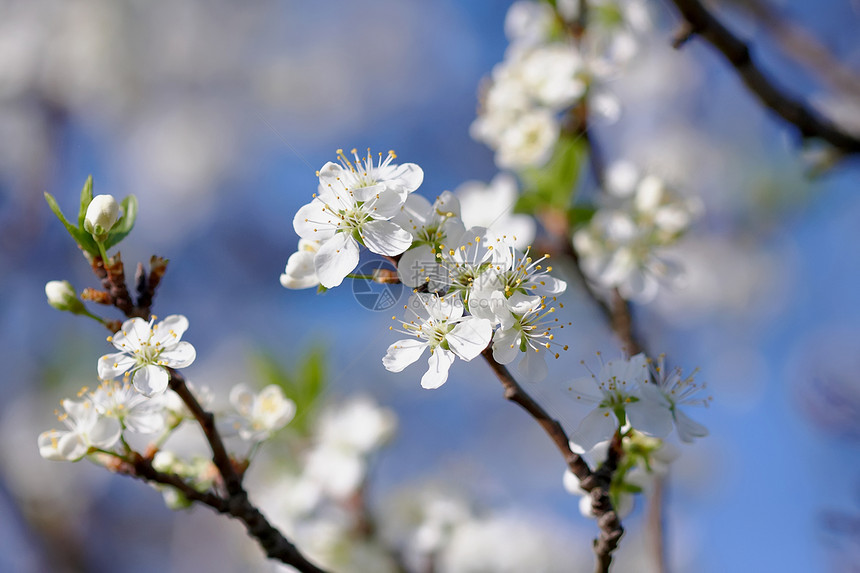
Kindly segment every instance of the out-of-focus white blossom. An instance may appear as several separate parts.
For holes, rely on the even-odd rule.
[[[314,265],[314,258],[320,247],[320,242],[312,240],[300,239],[297,252],[293,253],[288,259],[284,272],[280,276],[281,285],[290,289],[301,289],[313,287],[319,285],[319,282]]]
[[[266,387],[258,393],[253,392],[247,385],[239,384],[230,391],[230,401],[238,414],[237,416],[228,416],[225,421],[225,428],[230,428],[236,432],[241,439],[252,442],[258,442],[269,438],[273,433],[287,425],[293,418],[296,412],[296,406],[293,401],[285,397],[282,389],[278,386],[273,384]]]
[[[671,413],[675,426],[682,441],[689,443],[695,439],[708,436],[708,429],[688,417],[679,407],[690,405],[707,406],[712,398],[695,397],[706,389],[706,385],[696,384],[693,379],[694,373],[684,378],[680,368],[666,369],[664,355],[660,355],[656,364],[652,363],[651,368],[654,382],[642,385],[642,391],[651,395],[651,399],[663,404]]]
[[[121,434],[120,422],[116,419],[102,415],[89,400],[78,401],[63,400],[62,405],[66,412],[57,416],[67,426],[68,430],[50,430],[39,435],[38,442],[40,455],[45,459],[59,461],[78,461],[88,453],[91,447],[102,449],[109,449],[118,441]]]
[[[135,432],[143,434],[150,434],[163,430],[165,422],[163,411],[163,402],[157,399],[149,398],[136,391],[133,386],[124,381],[103,381],[101,385],[89,395],[96,409],[101,415],[119,420],[123,427]]]
[[[672,430],[672,420],[669,410],[647,393],[641,392],[649,376],[648,363],[644,354],[638,354],[632,358],[605,362],[598,374],[573,380],[568,387],[571,397],[575,402],[593,407],[570,435],[571,448],[577,453],[587,452],[600,442],[607,440],[627,421],[636,430],[651,436],[664,437]]]
[[[648,302],[654,298],[661,282],[679,286],[682,275],[681,267],[661,253],[664,248],[674,243],[690,225],[701,209],[697,201],[676,199],[659,178],[647,175],[632,186],[633,168],[625,164],[611,166],[606,186],[616,199],[598,210],[587,225],[574,233],[573,244],[580,258],[580,266],[588,278],[604,288],[619,288],[623,296],[639,302]]]
[[[516,179],[512,174],[503,172],[496,175],[488,184],[478,181],[466,181],[455,189],[454,193],[459,200],[462,222],[467,227],[483,227],[506,240],[512,240],[512,245],[519,249],[523,249],[533,241],[536,230],[535,219],[529,215],[512,213],[518,197],[518,191]]]

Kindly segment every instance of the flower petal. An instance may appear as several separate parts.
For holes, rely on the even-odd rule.
[[[568,385],[569,396],[575,401],[588,404],[595,403],[600,403],[603,399],[603,394],[598,388],[596,380],[591,377],[583,377],[572,380]]]
[[[439,387],[445,383],[447,379],[449,369],[455,358],[455,353],[437,347],[428,360],[429,369],[423,376],[421,382],[421,386],[426,389],[434,389]]]
[[[681,411],[677,407],[674,411],[675,421],[680,439],[685,442],[690,443],[696,438],[706,437],[709,433],[706,427],[694,421]]]
[[[671,412],[665,405],[656,400],[647,398],[645,394],[640,395],[644,397],[638,401],[626,405],[625,408],[629,422],[636,430],[648,435],[662,438],[668,435],[671,431],[673,426]]]
[[[389,346],[386,354],[382,360],[384,367],[391,372],[399,372],[419,359],[427,347],[428,342],[416,339],[403,339]]]
[[[341,284],[343,280],[357,265],[359,261],[359,246],[357,242],[349,233],[342,232],[336,234],[322,245],[315,258],[314,263],[316,272],[321,284],[327,288],[332,288]]]
[[[124,353],[115,353],[101,356],[99,359],[97,368],[99,378],[105,380],[110,380],[126,372],[136,364],[136,360],[132,357]]]
[[[300,208],[294,217],[293,222],[294,229],[300,237],[307,240],[322,241],[329,239],[333,236],[337,227],[338,220],[334,215],[319,198],[315,198],[311,203],[305,205]]]
[[[501,364],[507,364],[515,360],[520,350],[519,346],[520,338],[520,331],[513,328],[501,329],[496,332],[493,337],[493,356],[495,360]]]
[[[232,388],[229,395],[229,400],[239,414],[245,417],[249,417],[252,413],[255,396],[254,392],[246,385],[240,383]]]
[[[421,245],[404,252],[398,263],[398,276],[403,284],[413,288],[422,286],[438,275],[438,265],[430,246],[426,245]]]
[[[581,454],[590,451],[597,444],[602,441],[606,440],[612,436],[617,428],[617,419],[608,408],[596,408],[587,415],[580,423],[578,427],[569,437],[571,448],[575,453]]]
[[[191,344],[185,341],[182,341],[172,347],[166,349],[159,354],[159,359],[167,362],[167,366],[174,368],[183,368],[192,364],[196,357],[196,350]]]
[[[286,265],[284,273],[280,275],[280,284],[286,288],[293,289],[301,289],[313,287],[319,284],[314,265],[315,252],[301,250],[292,254],[289,258]]]
[[[472,317],[468,317],[456,325],[453,330],[446,335],[445,339],[448,343],[451,350],[464,360],[469,361],[479,355],[488,345],[492,336],[492,326],[489,320]]]
[[[153,326],[153,334],[149,344],[168,346],[176,344],[180,339],[189,326],[187,318],[182,315],[170,315],[158,323]]]
[[[530,349],[525,352],[523,357],[518,366],[518,370],[528,381],[535,382],[539,382],[546,378],[548,371],[545,356],[549,354],[548,352],[540,352]]]
[[[167,388],[169,380],[169,376],[166,370],[162,367],[150,364],[139,369],[134,373],[132,382],[136,390],[148,397],[163,393]]]
[[[422,168],[416,164],[412,163],[405,163],[398,166],[391,176],[392,179],[396,179],[396,187],[401,191],[408,193],[415,191],[423,183],[424,175]]]
[[[110,448],[118,441],[121,434],[121,424],[116,418],[100,417],[87,433],[86,437],[93,446],[104,449]]]
[[[361,229],[361,236],[365,244],[370,251],[381,255],[394,256],[402,253],[408,249],[412,243],[412,235],[396,224],[390,221],[376,220],[363,225]]]

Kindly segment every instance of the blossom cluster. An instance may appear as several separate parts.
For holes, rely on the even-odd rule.
[[[119,352],[102,356],[98,361],[99,385],[93,390],[83,387],[76,398],[61,401],[63,412],[57,411],[57,418],[67,427],[63,430],[53,429],[42,433],[38,439],[40,455],[49,460],[77,461],[89,455],[101,463],[108,463],[104,456],[113,456],[123,460],[131,451],[132,435],[158,435],[157,443],[163,443],[184,420],[192,419],[193,415],[175,392],[168,388],[170,369],[188,367],[194,360],[197,353],[191,344],[180,339],[188,327],[188,320],[182,315],[170,315],[158,323],[155,316],[148,322],[140,318],[129,318],[109,340]],[[288,423],[295,413],[295,404],[285,397],[281,389],[273,385],[256,394],[241,383],[230,394],[232,409],[218,413],[223,436],[237,435],[243,440],[252,444],[263,441]],[[196,389],[189,383],[189,387],[202,406],[207,407],[211,401],[211,393],[205,388]],[[189,473],[186,463],[180,476]]]
[[[649,302],[656,294],[661,282],[671,286],[678,285],[683,277],[681,267],[664,254],[665,248],[675,243],[701,211],[698,202],[676,196],[660,179],[652,175],[640,176],[635,167],[625,162],[618,162],[607,168],[605,204],[598,209],[588,223],[574,233],[573,244],[580,257],[580,266],[589,279],[604,288],[618,288],[624,297],[639,302]]]
[[[712,399],[696,397],[706,386],[695,383],[692,376],[682,377],[680,369],[666,370],[662,355],[655,364],[640,353],[628,359],[613,360],[605,363],[597,374],[573,380],[567,388],[570,396],[575,402],[592,408],[582,419],[575,431],[570,434],[571,449],[577,453],[589,452],[598,444],[607,440],[627,426],[652,437],[663,438],[668,437],[674,425],[681,440],[687,442],[707,435],[707,429],[688,417],[679,407],[690,405],[707,405]]]
[[[470,362],[492,343],[493,358],[504,365],[522,356],[518,371],[535,382],[547,377],[546,355],[560,355],[553,348],[568,348],[555,341],[555,331],[565,326],[554,315],[557,298],[566,288],[566,282],[549,275],[548,256],[532,258],[530,248],[519,252],[517,228],[533,234],[533,230],[509,215],[505,226],[467,228],[461,216],[461,203],[457,195],[445,190],[432,202],[413,192],[424,176],[417,164],[393,165],[394,153],[375,165],[371,158],[350,160],[339,150],[340,164],[328,163],[319,171],[320,191],[309,204],[298,210],[293,224],[301,239],[298,252],[291,255],[280,281],[289,288],[311,287],[319,283],[326,288],[339,285],[358,264],[359,241],[374,253],[398,258],[398,280],[415,291],[404,307],[405,314],[397,330],[409,337],[390,345],[382,362],[389,371],[400,372],[429,350],[428,370],[421,380],[424,388],[437,388],[447,380],[449,368],[457,358]],[[486,191],[473,182],[463,193],[466,197],[504,186],[516,194],[508,175],[500,175]]]
[[[506,18],[505,31],[511,43],[502,62],[495,66],[488,86],[482,95],[479,116],[471,126],[471,137],[486,144],[496,152],[495,161],[500,168],[517,170],[544,165],[551,157],[562,128],[561,113],[588,96],[593,113],[615,120],[621,110],[616,98],[602,86],[636,51],[635,33],[648,25],[647,13],[640,1],[587,1],[589,27],[585,37],[579,37],[572,31],[579,16],[579,0],[559,1],[555,9],[550,3],[522,0],[511,5]]]

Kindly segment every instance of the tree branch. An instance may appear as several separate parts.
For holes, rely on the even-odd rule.
[[[506,367],[495,360],[490,346],[481,353],[501,382],[505,390],[504,395],[506,399],[519,405],[534,418],[549,436],[563,456],[568,467],[580,481],[580,486],[590,494],[595,515],[601,531],[598,538],[594,540],[593,545],[596,561],[596,573],[608,573],[612,558],[612,554],[624,532],[622,525],[612,505],[609,495],[609,485],[618,460],[617,452],[621,445],[618,436],[619,448],[611,447],[607,460],[597,471],[592,472],[587,463],[578,455],[571,451],[568,437],[560,423],[549,415],[517,382]]]
[[[845,154],[853,154],[860,153],[860,139],[841,130],[833,123],[819,115],[803,102],[789,95],[779,86],[764,74],[752,58],[749,46],[728,29],[701,4],[700,0],[670,0],[685,21],[682,35],[676,37],[672,44],[678,48],[694,35],[698,35],[713,46],[737,72],[743,82],[762,104],[796,127],[804,138],[817,137],[826,141]]]

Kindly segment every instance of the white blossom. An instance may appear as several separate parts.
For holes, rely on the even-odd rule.
[[[282,389],[278,386],[273,384],[256,393],[244,384],[238,384],[230,391],[230,401],[239,416],[229,416],[226,421],[243,440],[254,442],[262,441],[269,438],[276,431],[282,428],[292,420],[296,411],[296,406],[293,401],[285,397]]]
[[[683,378],[681,368],[667,370],[665,366],[665,355],[660,355],[656,364],[652,363],[651,368],[654,382],[643,385],[642,391],[650,395],[652,400],[662,404],[669,410],[681,440],[688,443],[693,442],[695,438],[700,438],[708,435],[708,429],[688,417],[679,407],[691,405],[696,406],[707,406],[712,399],[710,396],[703,398],[695,396],[708,387],[704,384],[695,384],[693,377],[695,373]]]
[[[167,389],[169,378],[166,368],[183,368],[192,364],[196,356],[196,351],[190,343],[180,340],[188,326],[188,321],[183,315],[171,315],[155,325],[155,316],[148,323],[140,318],[133,318],[124,322],[120,330],[108,339],[120,352],[102,356],[98,362],[99,377],[106,380],[112,379],[122,374],[129,375],[136,390],[147,396],[163,393]]]
[[[587,452],[600,442],[609,439],[626,421],[636,430],[650,436],[665,437],[672,430],[672,420],[669,410],[662,404],[652,399],[650,394],[641,391],[649,375],[648,364],[645,355],[640,353],[628,359],[610,361],[603,364],[599,374],[573,380],[568,387],[571,398],[576,402],[594,407],[581,421],[577,428],[570,436],[571,446],[576,453]]]
[[[121,428],[119,420],[101,415],[89,400],[79,401],[63,400],[62,405],[66,413],[58,415],[59,420],[67,426],[68,430],[64,431],[52,429],[39,435],[38,442],[40,455],[45,459],[61,461],[77,461],[86,456],[91,447],[102,449],[110,448],[118,441],[121,434]]]
[[[421,386],[430,389],[437,388],[447,381],[449,369],[456,357],[469,361],[479,355],[489,343],[492,336],[492,327],[489,320],[464,315],[463,302],[455,295],[442,296],[417,293],[411,296],[405,308],[409,316],[401,322],[402,328],[397,330],[414,338],[400,340],[391,345],[383,359],[383,364],[389,371],[399,372],[419,359],[426,349],[430,348],[429,368],[422,378]]]
[[[409,193],[415,190],[423,180],[423,171],[415,164],[392,165],[391,161],[397,156],[392,151],[375,165],[370,154],[362,161],[355,153],[355,164],[339,150],[341,165],[329,161],[319,172],[319,194],[311,202],[300,209],[294,218],[294,228],[301,238],[319,242],[320,246],[314,257],[314,270],[321,284],[327,288],[337,287],[358,264],[360,242],[372,252],[389,256],[401,254],[412,244],[411,234],[390,220],[399,212]]]
[[[462,222],[467,227],[484,227],[498,236],[512,241],[513,246],[520,249],[524,248],[533,241],[536,230],[536,224],[533,217],[525,214],[514,214],[513,209],[519,196],[516,179],[512,174],[503,172],[496,175],[489,184],[478,181],[466,181],[455,189],[454,193],[459,199]]]
[[[392,220],[412,235],[412,246],[429,245],[432,249],[444,243],[452,236],[460,237],[464,230],[464,225],[461,219],[461,203],[458,197],[449,191],[443,191],[432,204],[425,198],[417,194],[412,194],[408,196],[400,211]]]
[[[84,312],[84,307],[72,285],[67,281],[52,280],[46,283],[45,288],[46,297],[49,305],[61,311],[70,311],[76,313]]]
[[[144,396],[125,381],[121,382],[113,381],[104,381],[97,389],[90,394],[90,398],[96,409],[101,415],[119,420],[123,427],[137,433],[148,434],[158,432],[164,428],[164,409],[162,401]]]
[[[536,109],[522,115],[503,132],[497,147],[496,162],[499,167],[505,169],[522,169],[528,167],[541,167],[548,161],[551,156],[560,132],[560,125],[554,114],[547,110],[541,109]]]

